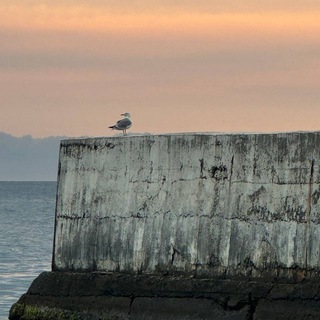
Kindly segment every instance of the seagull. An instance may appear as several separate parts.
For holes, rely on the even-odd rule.
[[[117,122],[115,125],[108,127],[110,128],[114,130],[114,129],[118,130],[122,130],[124,135],[126,134],[126,130],[130,128],[132,125],[132,121],[130,119],[130,113],[125,113],[120,115],[125,117]]]

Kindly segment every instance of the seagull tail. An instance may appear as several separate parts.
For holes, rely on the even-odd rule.
[[[113,126],[108,127],[108,128],[113,129],[115,129],[116,126],[115,125]]]

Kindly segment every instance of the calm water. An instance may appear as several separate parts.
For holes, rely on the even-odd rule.
[[[0,320],[8,319],[8,313],[11,306],[22,294],[26,292],[32,281],[43,271],[49,271],[51,268],[51,262],[53,242],[54,214],[55,202],[56,182],[0,182]]]

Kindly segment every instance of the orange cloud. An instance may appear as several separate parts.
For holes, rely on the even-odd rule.
[[[218,35],[222,36],[229,33],[261,33],[282,35],[297,35],[309,33],[314,34],[320,32],[320,12],[314,12],[289,13],[284,12],[228,13],[220,13],[216,14],[196,12],[163,12],[157,13],[153,12],[147,13],[114,13],[102,8],[78,6],[23,6],[9,5],[0,8],[0,28],[7,28],[53,30],[92,31],[126,34],[130,33],[146,35],[165,33],[168,37],[172,34],[205,36],[212,35]]]
[[[319,111],[319,86],[318,76],[320,68],[318,56],[320,26],[319,11],[298,13],[282,12],[212,13],[185,11],[153,11],[138,13],[108,11],[104,8],[77,6],[17,6],[0,4],[1,67],[0,83],[3,90],[2,103],[3,115],[0,121],[2,130],[18,134],[30,133],[36,136],[58,134],[78,135],[89,134],[101,135],[106,133],[106,124],[125,111],[133,112],[135,119],[134,131],[151,131],[155,132],[197,130],[277,130],[292,128],[316,128]],[[181,114],[182,109],[187,120],[174,124],[169,122]],[[158,123],[146,121],[156,113],[160,119]],[[316,113],[309,112],[303,111],[308,107]],[[61,119],[61,110],[67,110]],[[203,119],[210,119],[207,125]]]

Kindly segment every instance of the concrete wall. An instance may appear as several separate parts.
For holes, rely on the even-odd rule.
[[[53,270],[99,270],[142,273],[188,273],[200,276],[233,276],[242,275],[255,277],[305,275],[314,276],[320,269],[320,212],[319,208],[320,188],[320,132],[302,133],[254,134],[187,134],[135,136],[66,140],[61,142],[57,198]]]

